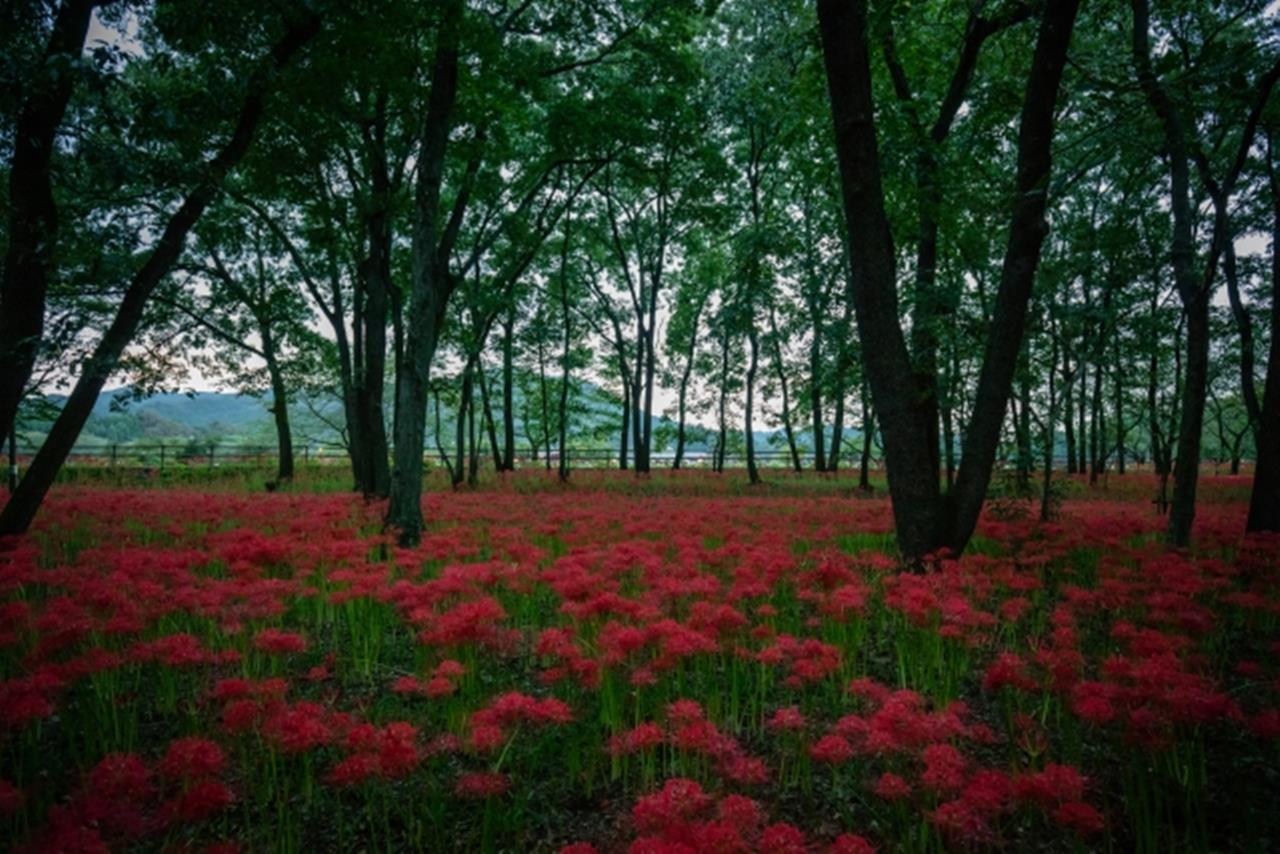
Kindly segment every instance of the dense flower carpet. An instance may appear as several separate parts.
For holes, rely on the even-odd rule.
[[[418,548],[399,549],[380,531],[380,506],[346,494],[256,494],[190,489],[59,488],[32,535],[0,550],[0,842],[24,851],[504,850],[676,852],[927,851],[980,849],[1161,851],[1274,850],[1280,842],[1280,541],[1243,537],[1244,495],[1232,478],[1205,483],[1192,553],[1166,551],[1147,478],[1114,479],[1107,490],[1077,490],[1049,525],[1017,512],[988,513],[969,552],[913,574],[894,562],[888,501],[852,493],[740,494],[690,473],[691,488],[631,490],[600,476],[564,490],[531,474],[515,485],[425,497],[428,531]]]

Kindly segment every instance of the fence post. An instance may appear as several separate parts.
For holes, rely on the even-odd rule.
[[[110,466],[114,468],[117,461],[118,445],[113,443],[111,447],[110,458]]]

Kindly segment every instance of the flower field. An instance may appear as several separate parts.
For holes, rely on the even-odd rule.
[[[415,550],[399,549],[380,533],[379,508],[350,495],[84,487],[56,490],[36,531],[0,554],[0,841],[26,851],[232,850],[901,851],[969,850],[1142,851],[1276,850],[1280,836],[1280,542],[1242,539],[1244,509],[1237,480],[1206,479],[1192,554],[1165,551],[1147,480],[1136,476],[1066,500],[1059,522],[1044,526],[1012,513],[988,514],[970,553],[916,575],[894,564],[887,499],[800,491],[736,494],[710,475],[691,473],[634,486],[632,477],[596,474],[565,490],[533,473],[479,491],[426,496],[427,535]]]

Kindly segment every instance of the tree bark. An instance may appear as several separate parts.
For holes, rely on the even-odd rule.
[[[1267,173],[1272,205],[1272,275],[1270,321],[1270,341],[1262,404],[1256,442],[1256,461],[1246,528],[1250,532],[1280,532],[1280,184],[1273,161],[1272,137],[1269,133],[1267,152]]]
[[[758,366],[758,335],[755,328],[754,318],[750,316],[750,307],[748,307],[748,333],[749,355],[745,386],[746,387],[744,435],[746,451],[746,464],[750,483],[755,484],[761,482],[755,456],[755,445],[753,423],[754,395],[755,378]]]
[[[425,407],[430,368],[441,331],[448,301],[457,283],[448,268],[452,248],[448,228],[440,235],[438,208],[446,151],[458,81],[458,46],[462,9],[461,0],[453,0],[446,6],[438,34],[425,124],[418,157],[412,244],[412,282],[406,319],[408,332],[403,360],[396,370],[403,373],[398,404],[400,415],[394,446],[395,459],[386,524],[398,531],[399,542],[407,547],[418,544],[423,524],[421,501]]]
[[[10,436],[22,397],[31,376],[43,335],[48,284],[56,269],[58,213],[53,193],[51,169],[55,140],[78,76],[72,65],[79,61],[94,8],[100,3],[93,0],[66,0],[58,8],[39,68],[22,100],[14,129],[9,167],[9,207],[7,243],[0,286],[0,436]]]
[[[514,470],[515,447],[514,388],[514,331],[516,308],[516,301],[513,295],[509,303],[503,327],[503,359],[502,382],[503,422],[503,450],[501,460],[502,471]]]
[[[181,256],[187,236],[214,197],[227,176],[248,151],[263,114],[274,77],[320,30],[320,17],[313,15],[291,25],[250,79],[232,136],[205,166],[203,180],[192,189],[169,218],[152,251],[130,281],[114,319],[92,353],[67,400],[21,482],[0,513],[0,536],[23,533],[28,529],[64,461],[74,445],[105,384],[118,366],[122,353],[134,337],[151,294]]]

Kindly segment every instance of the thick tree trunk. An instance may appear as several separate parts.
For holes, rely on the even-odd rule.
[[[1025,93],[1019,132],[1016,189],[1001,280],[955,489],[945,502],[940,498],[935,416],[930,408],[919,406],[913,367],[898,320],[895,258],[885,209],[874,120],[865,0],[819,0],[818,11],[851,246],[852,297],[857,315],[864,362],[880,423],[899,547],[913,564],[943,546],[960,552],[975,528],[991,473],[1018,354],[1021,348],[1027,307],[1044,236],[1054,110],[1067,50],[1079,5],[1078,0],[1050,0],[1043,13]]]
[[[409,547],[418,543],[423,523],[421,501],[425,409],[430,367],[440,335],[448,300],[456,284],[448,269],[450,248],[441,238],[438,226],[438,208],[453,107],[456,99],[458,76],[458,45],[462,2],[452,0],[445,9],[438,33],[431,87],[418,159],[412,246],[412,284],[406,318],[408,332],[403,361],[396,369],[404,374],[397,404],[401,414],[394,446],[395,459],[386,524],[397,530],[400,543]]]
[[[1190,152],[1183,119],[1151,68],[1149,49],[1149,14],[1147,0],[1133,0],[1133,55],[1140,85],[1163,127],[1165,148],[1169,159],[1171,180],[1170,197],[1173,219],[1172,258],[1175,282],[1183,306],[1186,323],[1186,364],[1174,475],[1174,492],[1166,540],[1172,547],[1188,546],[1194,517],[1207,386],[1210,331],[1209,320],[1209,289],[1224,235],[1215,223],[1213,243],[1202,281],[1194,269],[1195,260],[1193,212],[1190,197]]]
[[[1272,139],[1268,137],[1268,174],[1272,205],[1272,270],[1270,321],[1270,342],[1266,370],[1263,399],[1257,432],[1255,468],[1246,530],[1250,532],[1280,532],[1280,185],[1272,159]]]
[[[57,9],[50,36],[38,69],[25,92],[12,133],[12,144],[8,175],[9,199],[7,243],[0,286],[0,437],[11,435],[20,401],[31,376],[44,331],[46,297],[49,281],[55,273],[58,213],[53,193],[51,167],[57,133],[79,74],[71,67],[79,62],[93,10],[100,3],[93,0],[65,0]]]
[[[57,474],[76,441],[109,377],[114,373],[125,348],[132,342],[152,292],[181,256],[188,235],[228,175],[248,151],[263,113],[273,78],[320,29],[320,18],[314,15],[290,26],[249,82],[233,135],[206,165],[203,181],[188,193],[170,218],[144,264],[132,277],[114,319],[86,363],[72,391],[23,479],[0,514],[0,536],[26,532]]]
[[[375,100],[375,116],[362,130],[371,171],[372,199],[366,222],[368,255],[361,271],[364,284],[362,373],[357,378],[357,406],[364,459],[363,468],[366,478],[360,489],[369,498],[386,498],[390,488],[387,436],[383,407],[386,372],[387,329],[390,308],[392,231],[391,215],[391,184],[386,165],[385,139],[387,122],[385,92],[379,92]],[[397,384],[403,379],[397,374]]]

